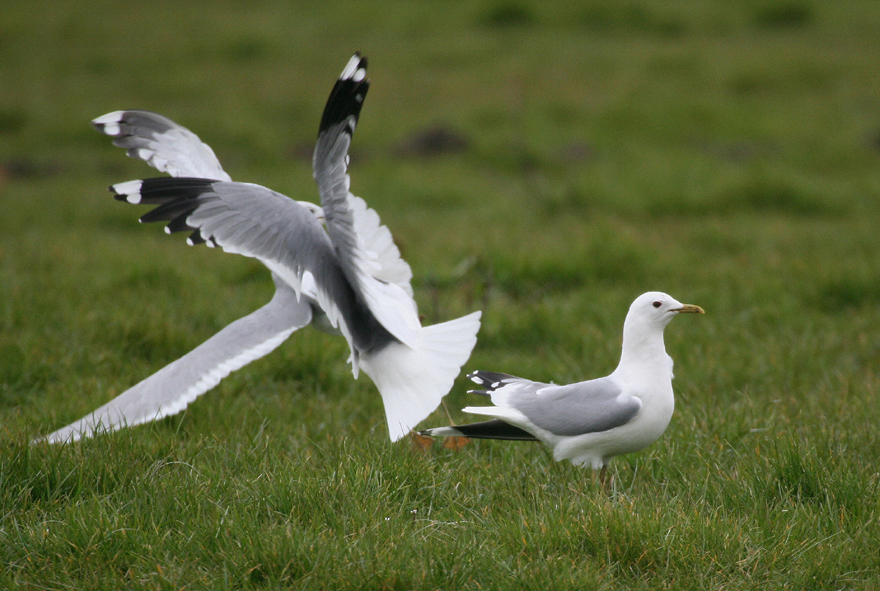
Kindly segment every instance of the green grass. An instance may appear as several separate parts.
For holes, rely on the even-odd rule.
[[[564,3],[498,0],[419,3],[386,1],[377,3],[219,3],[3,2],[0,27],[0,583],[8,589],[875,589],[880,587],[880,241],[880,74],[880,5],[866,0],[641,1]],[[623,315],[638,293],[658,289],[708,310],[706,316],[679,318],[667,328],[667,348],[676,362],[677,411],[667,432],[653,447],[613,462],[614,491],[607,496],[583,470],[555,462],[541,445],[477,442],[454,453],[436,446],[425,455],[387,441],[380,399],[367,377],[352,381],[344,341],[308,329],[297,333],[277,351],[230,377],[177,417],[67,447],[28,446],[30,439],[80,417],[268,300],[272,281],[257,262],[197,247],[135,222],[141,209],[112,201],[107,185],[154,174],[89,128],[91,118],[119,108],[151,108],[191,128],[213,147],[234,179],[260,183],[300,199],[315,199],[309,156],[322,106],[334,79],[354,49],[369,55],[373,85],[352,147],[353,190],[379,211],[413,268],[420,311],[431,323],[482,308],[480,341],[465,369],[490,369],[564,383],[608,373],[617,362]],[[436,154],[406,151],[428,129],[446,130],[464,141]],[[454,411],[472,402],[461,378],[447,400]],[[447,422],[439,411],[425,425]]]

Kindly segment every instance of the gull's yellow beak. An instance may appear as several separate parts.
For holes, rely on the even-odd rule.
[[[687,304],[683,304],[681,308],[671,310],[680,313],[688,313],[705,314],[704,310],[700,306]]]

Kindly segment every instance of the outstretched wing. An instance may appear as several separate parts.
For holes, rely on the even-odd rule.
[[[232,180],[221,166],[212,149],[197,136],[186,128],[165,117],[149,111],[139,110],[123,110],[106,114],[93,120],[92,124],[101,132],[114,138],[114,145],[126,149],[129,156],[145,161],[151,166],[174,177],[194,177],[226,181]]]
[[[44,440],[53,443],[65,443],[109,431],[145,423],[178,413],[199,396],[212,388],[230,373],[271,352],[299,328],[308,324],[312,317],[311,307],[305,300],[301,299],[282,281],[275,278],[276,292],[269,304],[232,323],[189,353],[134,386],[103,406],[79,420],[48,435]]]
[[[157,169],[176,177],[191,177],[230,181],[229,175],[223,170],[212,149],[190,130],[161,115],[146,110],[123,110],[106,114],[91,121],[97,130],[114,138],[114,145],[126,149],[129,156],[140,159]],[[387,227],[381,224],[378,214],[365,203],[363,199],[350,195],[350,204],[353,215],[354,230],[368,260],[375,264],[368,266],[369,273],[378,280],[398,284],[412,297],[410,282],[413,275],[408,264],[403,261]],[[322,218],[324,214],[317,205],[313,206]]]
[[[356,54],[348,63],[330,94],[322,118],[313,159],[314,175],[318,186],[328,231],[341,267],[359,300],[364,302],[371,313],[385,329],[401,342],[411,347],[415,345],[420,324],[415,304],[410,293],[395,280],[401,273],[411,275],[408,268],[403,269],[398,252],[390,251],[392,256],[382,260],[377,252],[365,250],[365,239],[359,235],[366,222],[356,223],[355,211],[360,205],[349,191],[350,181],[347,171],[349,145],[369,86],[366,76],[367,60]],[[382,262],[394,262],[397,270],[387,269],[388,279],[382,275]],[[378,215],[369,225],[378,229]],[[381,237],[390,243],[390,233]]]
[[[206,242],[210,246],[220,246],[224,251],[258,259],[299,294],[303,273],[307,271],[314,277],[316,290],[315,299],[326,314],[331,325],[340,329],[356,352],[380,348],[394,339],[380,324],[356,296],[337,260],[336,252],[327,234],[311,212],[294,200],[259,185],[201,179],[163,177],[117,184],[112,187],[117,199],[135,203],[159,205],[140,218],[142,222],[167,221],[166,232],[191,231],[189,241],[193,243]]]

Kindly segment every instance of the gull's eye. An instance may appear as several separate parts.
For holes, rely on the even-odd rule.
[[[661,303],[660,301],[654,301],[653,303],[653,307],[656,308],[660,308],[662,304]]]

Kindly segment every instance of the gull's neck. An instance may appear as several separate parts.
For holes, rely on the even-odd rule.
[[[663,334],[665,322],[646,322],[642,319],[637,318],[633,321],[628,317],[624,324],[622,349],[620,363],[612,375],[614,379],[620,382],[624,390],[641,401],[640,421],[638,429],[645,438],[645,445],[655,440],[665,430],[674,411],[674,395],[672,387],[673,365],[671,357],[666,353]]]
[[[621,357],[618,372],[627,368],[639,366],[641,367],[662,365],[662,367],[668,367],[669,357],[666,352],[662,328],[656,326],[634,325],[629,322],[625,322],[624,327]]]

